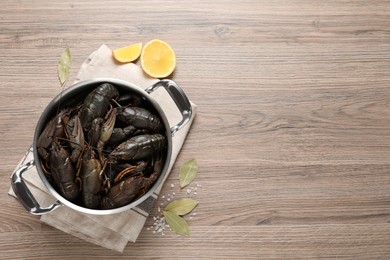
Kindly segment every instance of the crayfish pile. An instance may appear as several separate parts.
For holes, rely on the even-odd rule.
[[[161,174],[163,163],[167,148],[167,141],[164,131],[164,124],[156,111],[146,100],[136,93],[120,93],[115,85],[108,83],[103,83],[88,93],[84,99],[73,105],[62,109],[48,122],[37,140],[37,149],[44,174],[55,189],[66,199],[83,207],[94,209],[111,209],[127,205],[147,192]]]

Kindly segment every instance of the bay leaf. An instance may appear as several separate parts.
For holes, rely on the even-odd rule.
[[[185,162],[180,169],[180,175],[179,173],[180,181],[180,187],[182,188],[186,186],[192,182],[195,178],[198,170],[198,165],[196,159],[192,159]]]
[[[176,214],[180,216],[186,215],[187,214],[193,210],[198,203],[198,201],[190,198],[184,198],[176,200],[175,200],[171,202],[165,207],[164,211],[168,211]]]
[[[187,221],[181,217],[174,213],[169,211],[163,211],[164,216],[166,221],[172,230],[176,232],[175,233],[180,235],[187,236],[189,235],[189,230]]]
[[[58,77],[62,87],[63,83],[64,84],[68,77],[70,72],[72,60],[71,61],[71,56],[69,48],[66,48],[64,52],[62,54],[59,61],[58,66]]]

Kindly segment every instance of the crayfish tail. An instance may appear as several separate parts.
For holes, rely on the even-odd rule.
[[[80,191],[80,190],[77,185],[73,182],[69,182],[67,183],[58,185],[63,196],[70,201],[75,201],[79,195]]]
[[[85,206],[92,209],[97,209],[99,207],[100,203],[100,196],[97,194],[87,193],[83,193],[82,199]]]
[[[115,208],[115,205],[112,200],[107,197],[103,197],[101,201],[100,206],[103,209],[111,209]]]

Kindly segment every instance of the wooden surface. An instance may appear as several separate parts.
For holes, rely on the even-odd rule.
[[[167,259],[326,258],[388,258],[390,253],[390,4],[386,1],[305,1],[257,0],[235,1],[71,1],[20,1],[2,0],[0,4],[0,160],[1,170],[0,259],[39,259],[82,258]],[[10,174],[32,141],[34,129],[40,114],[47,104],[60,90],[56,72],[58,58],[66,46],[70,47],[73,59],[70,82],[74,79],[81,64],[88,55],[102,44],[115,48],[136,42],[146,42],[154,38],[160,38],[170,43],[177,55],[177,68],[172,78],[179,83],[192,101],[198,105],[198,113],[186,142],[163,190],[165,194],[172,192],[169,184],[177,184],[180,165],[189,158],[197,158],[199,165],[198,182],[203,184],[195,198],[200,201],[195,217],[189,221],[191,235],[185,239],[167,231],[163,237],[145,229],[154,223],[150,217],[137,242],[127,246],[123,255],[88,243],[41,223],[37,217],[28,214],[17,201],[7,195]]]

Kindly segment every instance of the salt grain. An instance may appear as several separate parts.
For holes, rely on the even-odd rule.
[[[154,219],[154,221],[153,225],[149,228],[147,228],[148,230],[152,229],[152,231],[155,235],[155,233],[159,233],[163,235],[165,234],[163,232],[166,228],[166,224],[165,219],[164,217],[156,216],[152,218]]]
[[[164,199],[165,197],[165,195],[162,195],[161,198]]]
[[[191,193],[191,189],[187,189],[186,191],[188,195],[189,194]]]
[[[171,188],[175,188],[173,187],[176,185],[172,184],[170,186]]]
[[[170,201],[172,199],[168,198],[167,197],[167,201]]]
[[[194,192],[194,195],[197,195],[197,192]]]

